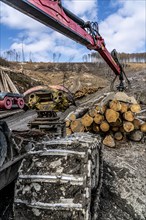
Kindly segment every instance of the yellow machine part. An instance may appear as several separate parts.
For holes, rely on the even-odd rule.
[[[41,110],[50,111],[52,110],[57,112],[58,111],[64,111],[69,107],[70,103],[70,102],[67,96],[67,93],[66,93],[62,91],[54,90],[56,91],[46,91],[33,93],[29,95],[28,102],[28,106],[30,109],[34,109]]]

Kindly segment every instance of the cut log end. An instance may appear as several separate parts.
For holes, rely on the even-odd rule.
[[[141,131],[145,133],[146,133],[146,123],[143,123],[140,128]]]
[[[130,106],[130,110],[134,113],[139,113],[141,109],[140,105],[138,104],[134,104]]]
[[[112,122],[116,122],[119,117],[119,113],[111,109],[107,109],[105,114],[106,118],[106,119],[110,124]]]
[[[134,130],[134,125],[130,122],[124,122],[123,125],[124,130],[128,133]]]
[[[132,122],[134,119],[134,114],[130,111],[128,111],[124,113],[123,116],[125,120]]]
[[[82,125],[86,127],[92,126],[91,125],[93,121],[93,119],[90,115],[89,117],[89,114],[85,114],[81,119]]]
[[[112,100],[109,104],[110,109],[114,110],[115,111],[120,111],[122,106],[121,105],[119,101],[117,100]]]
[[[107,146],[112,148],[115,147],[115,143],[114,138],[110,135],[108,135],[104,138],[103,143],[103,144]]]
[[[103,121],[100,125],[100,127],[101,131],[105,132],[109,131],[110,127],[108,123],[105,121]]]

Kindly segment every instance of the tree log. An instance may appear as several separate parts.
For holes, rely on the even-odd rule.
[[[135,129],[137,130],[140,129],[141,123],[139,119],[135,119],[133,120],[134,128]]]
[[[116,122],[114,122],[110,123],[111,126],[116,127],[120,127],[122,124],[122,119],[120,118],[118,118]]]
[[[130,111],[128,111],[124,113],[123,116],[125,120],[132,122],[134,119],[134,114]]]
[[[128,133],[134,130],[134,125],[130,122],[126,122],[126,120],[123,124],[123,126],[124,130]]]
[[[146,123],[143,123],[140,128],[141,131],[145,133],[146,131]]]
[[[109,131],[110,127],[108,123],[106,121],[102,121],[100,125],[100,127],[101,131],[105,132]]]
[[[111,109],[107,109],[105,114],[106,118],[106,119],[110,124],[112,122],[116,122],[119,117],[119,113]]]
[[[66,128],[66,134],[67,136],[72,134],[72,130],[70,128]]]
[[[74,121],[79,118],[80,118],[85,114],[87,113],[88,109],[89,108],[80,108],[75,111],[76,112],[71,112],[66,118],[66,120]]]
[[[119,101],[117,100],[113,100],[111,101],[110,101],[109,105],[110,109],[114,110],[115,111],[120,111],[121,109],[121,105]]]
[[[115,142],[112,136],[110,135],[108,135],[104,138],[103,143],[103,144],[109,147],[115,147]]]
[[[66,123],[66,127],[69,127],[71,123],[71,121],[70,120],[66,120],[65,123]]]
[[[98,113],[98,115],[97,113],[95,117],[94,118],[94,122],[97,124],[102,124],[100,123],[104,120],[104,116]]]
[[[93,118],[90,116],[88,115],[90,114],[85,114],[81,119],[82,125],[84,125],[86,127],[92,126],[91,125],[93,121]]]
[[[130,110],[134,113],[139,113],[141,109],[140,105],[138,104],[134,104],[130,106]]]
[[[119,127],[111,127],[111,129],[112,131],[117,132],[119,129]]]
[[[131,132],[128,136],[128,137],[130,140],[138,142],[142,140],[144,133],[142,131],[138,130],[135,130]]]
[[[74,121],[72,121],[70,126],[73,133],[74,132],[83,132],[85,128],[84,127],[81,122],[81,119],[77,119]]]
[[[97,110],[93,108],[91,110],[90,108],[88,112],[89,116],[91,116],[93,118],[96,116],[97,112]]]
[[[127,104],[123,102],[121,102],[121,107],[120,112],[123,113],[127,112],[128,110],[128,104]]]
[[[92,128],[95,133],[99,133],[100,129],[98,125],[95,123],[93,123],[93,128]]]
[[[117,132],[114,134],[114,138],[117,140],[122,140],[123,138],[123,136],[121,132]]]

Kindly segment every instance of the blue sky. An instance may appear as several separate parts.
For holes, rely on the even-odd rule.
[[[105,40],[107,48],[111,51],[114,47],[120,52],[127,52],[131,53],[136,52],[146,52],[146,10],[145,12],[146,4],[146,0],[62,0],[63,5],[77,15],[85,20],[98,21],[99,25],[99,31]],[[0,8],[1,12],[0,16],[1,20],[0,37],[0,47],[1,55],[6,56],[5,51],[12,50],[17,50],[21,55],[22,49],[22,41],[26,60],[30,58],[34,61],[53,61],[53,54],[56,54],[55,59],[61,61],[82,61],[83,54],[91,53],[91,51],[54,31],[26,16],[1,2],[0,3]]]

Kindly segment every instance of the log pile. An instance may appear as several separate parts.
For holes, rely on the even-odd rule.
[[[90,132],[96,134],[101,134],[103,137],[103,143],[108,146],[111,147],[115,147],[116,145],[116,141],[120,141],[124,139],[128,138],[135,141],[139,141],[143,138],[143,133],[146,132],[146,123],[137,117],[141,109],[140,105],[135,103],[133,104],[126,102],[120,101],[115,99],[108,101],[105,105],[105,103],[101,106],[100,104],[93,107],[89,109],[85,108],[79,109],[75,112],[72,112],[66,119],[66,134],[69,135],[76,132]]]

